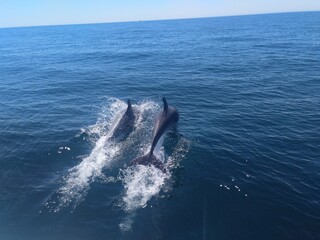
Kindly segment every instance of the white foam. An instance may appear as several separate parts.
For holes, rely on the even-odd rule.
[[[101,176],[103,168],[111,164],[113,158],[119,150],[118,146],[110,144],[106,144],[107,137],[103,136],[97,141],[95,146],[91,153],[88,157],[84,158],[82,162],[78,165],[74,167],[69,170],[69,174],[65,178],[65,184],[59,189],[60,199],[60,204],[65,206],[69,204],[74,201],[76,203],[80,202],[86,193],[89,188],[90,184],[94,181],[95,178]]]
[[[130,212],[138,208],[142,208],[146,206],[148,201],[154,196],[159,193],[168,175],[167,175],[160,170],[152,166],[137,165],[126,169],[123,172],[123,181],[125,192],[122,199],[124,204],[124,211]]]
[[[153,166],[136,165],[121,171],[121,177],[120,177],[123,182],[124,188],[124,193],[122,199],[122,203],[123,209],[127,212],[132,213],[137,209],[146,207],[150,199],[155,196],[159,196],[160,191],[166,192],[171,190],[169,180],[171,177],[171,173],[174,168],[178,167],[181,161],[186,155],[190,148],[190,141],[182,136],[178,142],[174,149],[173,153],[166,160],[164,150],[162,146],[163,137],[155,149],[154,153],[159,160],[163,162],[166,169],[167,169],[166,174],[159,169]],[[143,153],[146,153],[151,145],[147,144],[144,146],[148,146]]]
[[[97,123],[81,131],[87,133],[89,139],[93,143],[94,147],[89,156],[84,157],[82,161],[76,166],[70,169],[68,175],[64,177],[64,185],[58,190],[59,198],[59,204],[58,209],[62,206],[66,206],[73,202],[75,207],[83,199],[90,187],[90,184],[98,177],[102,177],[102,169],[111,165],[121,146],[109,141],[109,138],[112,133],[112,127],[121,117],[126,105],[125,103],[117,99],[111,99],[109,106],[103,108],[99,116]]]

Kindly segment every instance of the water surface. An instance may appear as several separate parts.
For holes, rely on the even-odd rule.
[[[320,239],[320,233],[320,52],[320,12],[312,12],[182,20],[0,29],[0,208],[0,239],[272,239]],[[180,113],[179,134],[167,134],[156,152],[171,167],[166,175],[152,167],[127,168],[124,164],[149,149],[154,116],[162,107],[161,96],[166,96],[169,103],[177,107]],[[124,108],[127,97],[131,99],[139,113],[136,129],[125,142],[118,144],[107,139]]]

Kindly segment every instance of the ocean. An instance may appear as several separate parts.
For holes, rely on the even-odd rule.
[[[14,240],[149,239],[212,239],[216,240],[251,239],[320,239],[320,12],[289,13],[160,21],[12,28],[0,28],[0,240]],[[155,116],[163,108],[161,97],[166,97],[169,104],[176,107],[180,114],[178,132],[167,132],[157,146],[156,153],[169,169],[165,173],[152,166],[128,166],[131,159],[147,152],[150,147]],[[125,110],[127,98],[131,100],[137,115],[134,131],[122,142],[113,141],[108,138]]]

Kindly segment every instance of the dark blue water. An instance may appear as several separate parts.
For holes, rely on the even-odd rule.
[[[0,238],[8,240],[25,239],[279,239],[320,239],[320,12],[281,14],[168,21],[0,29]],[[146,152],[150,145],[153,120],[162,105],[161,96],[166,96],[169,103],[177,107],[180,113],[179,134],[167,134],[157,149],[158,156],[165,161],[169,171],[164,173],[150,166],[125,167],[129,160]],[[126,98],[131,98],[139,115],[135,130],[126,141],[118,143],[107,140],[125,107]]]

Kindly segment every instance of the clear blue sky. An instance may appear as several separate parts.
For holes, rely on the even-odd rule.
[[[320,11],[320,0],[0,0],[0,27],[30,26],[45,25],[56,25],[65,24],[88,23],[113,22],[124,21],[149,20],[187,18],[221,16],[263,13],[303,11]]]

